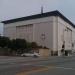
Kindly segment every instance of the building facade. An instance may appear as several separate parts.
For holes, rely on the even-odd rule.
[[[30,42],[36,42],[38,45],[45,46],[51,50],[52,51],[54,52],[52,53],[57,52],[59,56],[60,54],[61,56],[61,52],[63,44],[64,44],[65,48],[65,50],[70,51],[74,51],[75,49],[75,28],[74,24],[65,17],[58,11],[51,11],[53,12],[49,12],[35,15],[24,17],[10,20],[4,21],[1,22],[4,23],[4,36],[9,37],[11,39],[17,39],[15,38],[25,39]]]

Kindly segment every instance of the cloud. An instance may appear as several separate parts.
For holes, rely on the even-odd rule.
[[[41,12],[41,7],[43,4],[44,10],[44,12],[55,10],[59,10],[64,14],[69,17],[71,17],[72,20],[75,20],[74,17],[75,19],[74,14],[75,16],[75,9],[74,11],[75,3],[74,5],[75,1],[75,0],[0,0],[0,20],[5,20],[15,18],[29,15],[34,14],[36,14]]]
[[[71,19],[71,21],[75,22],[75,7],[74,9],[75,5],[75,0],[0,0],[0,20],[5,20],[15,18],[29,15],[34,14],[40,13],[41,11],[41,7],[43,4],[44,10],[44,12],[55,10],[59,10],[60,11],[66,16],[70,19]],[[2,28],[1,26],[1,28],[0,31]]]
[[[75,6],[74,2],[75,4],[75,0],[61,0],[61,1],[58,8],[61,12],[73,22],[75,23],[75,8],[74,8]]]
[[[13,18],[18,17],[29,15],[33,14],[40,13],[41,8],[42,4],[44,7],[44,11],[49,11],[54,10],[58,8],[59,2],[61,0],[3,0],[2,3],[1,7],[2,6],[0,9],[1,11],[0,12],[0,16],[1,18],[0,19],[4,20]]]

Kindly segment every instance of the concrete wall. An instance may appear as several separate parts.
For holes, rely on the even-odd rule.
[[[75,28],[72,27],[70,24],[65,21],[62,18],[56,16],[53,17],[53,51],[58,51],[58,55],[60,56],[61,54],[62,45],[64,40],[65,41],[65,48],[66,50],[73,50],[75,52]],[[74,44],[74,47],[72,47],[72,43]],[[67,32],[66,30],[68,30]],[[69,29],[71,29],[69,30]],[[71,30],[71,31],[70,31]]]
[[[74,34],[75,30],[70,24],[66,22],[62,19],[60,17],[56,18],[58,19],[58,53],[60,56],[61,52],[63,41],[65,41],[65,50],[72,50],[72,43],[74,42],[75,32]]]
[[[58,24],[57,17],[54,16],[53,19],[53,51],[58,51]]]
[[[51,20],[50,22],[46,22],[35,24],[35,32],[34,30],[35,34],[34,32],[35,37],[35,41],[40,45],[45,46],[51,49],[53,49],[53,22]]]
[[[48,17],[36,19],[24,21],[17,22],[13,23],[7,24],[4,25],[4,35],[11,38],[12,39],[18,38],[22,38],[24,39],[25,38],[27,41],[32,42],[32,41],[36,42],[40,45],[45,46],[51,49],[53,49],[53,16],[49,17]],[[23,26],[25,29],[27,25],[31,25],[33,26],[29,28],[31,28],[31,33],[29,34],[28,35],[29,31],[30,30],[27,31],[23,30],[22,32]],[[31,35],[32,40],[31,38],[30,40],[26,38],[26,36],[27,36]],[[42,35],[45,34],[45,36]],[[24,36],[24,38],[22,37],[23,36]],[[28,34],[26,34],[24,33],[26,33]],[[24,34],[26,35],[22,35]],[[44,38],[46,39],[43,39]]]
[[[3,30],[4,34],[3,32],[4,36],[11,38],[9,39],[16,39],[16,26],[12,25],[4,25],[4,32]]]
[[[41,57],[48,57],[52,54],[50,54],[50,50],[48,49],[39,49],[40,58]]]
[[[29,24],[29,25],[20,26],[16,26],[16,38],[25,39],[29,41],[30,43],[33,39],[33,24]]]
[[[4,25],[4,35],[11,38],[11,39],[19,38],[19,36],[21,36],[20,34],[22,34],[22,36],[24,36],[24,38],[22,37],[23,39],[25,38],[27,41],[31,42],[34,41],[34,42],[37,42],[39,45],[45,46],[51,49],[49,50],[58,51],[58,54],[61,55],[61,49],[62,49],[62,45],[64,40],[66,41],[66,47],[65,47],[67,49],[69,48],[69,45],[71,49],[73,49],[73,51],[75,51],[75,29],[68,23],[64,21],[63,19],[60,18],[60,17],[57,17],[57,16],[45,17],[45,18],[33,19],[34,20],[20,21],[20,22],[15,22],[15,23],[6,24]],[[70,38],[67,37],[66,34],[68,34],[68,33],[66,33],[66,31],[65,30],[66,28],[69,28],[70,30],[72,30],[72,33],[70,33],[71,34],[71,37],[69,36]],[[24,28],[26,29],[26,26],[29,25],[28,29],[29,28],[28,31],[23,30],[23,31],[20,32],[20,30],[17,30],[17,28],[20,28],[21,27],[23,28],[24,25]],[[74,47],[71,46],[72,43],[74,43]],[[30,37],[30,39],[27,38],[28,35]],[[69,40],[71,40],[69,41]],[[69,42],[71,42],[69,43]],[[22,29],[21,29],[22,30]],[[23,35],[24,34],[24,35]],[[21,38],[21,37],[20,37]],[[68,41],[67,41],[68,40]]]

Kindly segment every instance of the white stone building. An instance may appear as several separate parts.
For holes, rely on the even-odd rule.
[[[63,43],[65,42],[65,50],[71,51],[73,50],[74,52],[75,46],[75,27],[73,23],[64,16],[58,11],[54,11],[50,12],[39,14],[29,16],[20,18],[14,19],[3,21],[1,22],[4,23],[4,36],[11,38],[9,39],[14,39],[18,38],[25,39],[30,42],[35,42],[39,45],[45,46],[49,48],[49,49],[53,51],[53,53],[56,52],[59,54],[57,55],[61,55],[61,51]]]

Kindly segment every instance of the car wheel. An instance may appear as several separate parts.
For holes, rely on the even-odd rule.
[[[39,56],[35,55],[34,55],[35,58]]]

